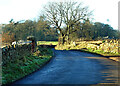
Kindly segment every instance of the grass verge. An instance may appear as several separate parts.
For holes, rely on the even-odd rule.
[[[85,46],[78,46],[64,45],[58,45],[54,48],[57,50],[79,50],[79,51],[91,53],[100,55],[106,57],[115,61],[120,62],[120,53],[117,53],[105,52],[102,50],[97,50],[90,48],[85,48]]]
[[[81,49],[81,51],[86,51],[87,52],[99,54],[103,56],[109,56],[107,57],[112,56],[120,56],[120,53],[115,53],[105,52],[101,50],[97,50],[87,49]]]
[[[84,46],[78,46],[64,45],[58,45],[54,48],[57,50],[78,50],[92,53],[101,54],[103,56],[120,56],[120,53],[117,53],[105,52],[102,50],[96,50],[91,48],[87,48],[83,45]]]
[[[14,62],[10,62],[6,65],[2,67],[2,82],[3,86],[5,84],[9,84],[19,79],[24,77],[24,76],[28,75],[33,72],[39,69],[47,62],[51,59],[53,55],[53,50],[52,52],[51,48],[45,48],[37,47],[36,52],[32,54],[26,55],[28,56],[24,56],[24,60],[18,60]]]
[[[120,53],[112,53],[106,52],[99,50],[94,50],[94,51],[90,49],[81,49],[81,51],[86,52],[88,52],[101,55],[106,57],[110,59],[115,61],[120,62]]]

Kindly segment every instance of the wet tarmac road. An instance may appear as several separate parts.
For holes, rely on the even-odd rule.
[[[55,52],[55,57],[46,65],[41,69],[36,72],[35,72],[28,76],[14,83],[15,84],[96,84],[109,83],[107,84],[113,83],[117,83],[118,77],[118,63],[103,57],[101,57],[97,55],[87,53],[78,51],[62,51],[54,50]]]

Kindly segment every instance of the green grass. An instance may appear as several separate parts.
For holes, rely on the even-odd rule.
[[[49,48],[45,48],[37,47],[37,51],[35,53],[27,55],[28,56],[24,56],[25,59],[23,60],[18,60],[14,62],[10,62],[6,65],[2,67],[2,84],[8,84],[17,80],[27,75],[28,75],[33,72],[37,70],[38,69],[39,69],[47,62],[52,58],[53,54],[52,50]]]
[[[120,56],[120,53],[115,53],[105,52],[101,50],[97,50],[87,49],[80,49],[83,51],[94,53],[103,55],[104,56]]]
[[[57,45],[58,43],[58,41],[37,41],[37,45]]]

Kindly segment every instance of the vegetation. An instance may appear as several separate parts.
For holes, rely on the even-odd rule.
[[[26,57],[26,61],[18,60],[14,61],[14,63],[10,62],[6,65],[2,67],[2,83],[4,84],[8,84],[17,80],[35,71],[41,67],[47,62],[50,60],[53,55],[53,53],[51,49],[49,48],[42,48],[38,46],[35,53],[27,55],[28,56],[24,56],[25,59]]]
[[[27,37],[30,36],[34,36],[38,42],[36,43],[39,45],[53,45],[62,44],[61,48],[68,48],[69,51],[70,46],[64,46],[63,45],[67,44],[69,45],[71,41],[76,41],[77,39],[87,40],[96,40],[109,38],[110,39],[119,39],[120,31],[114,30],[110,25],[99,22],[92,22],[91,17],[92,13],[87,6],[85,8],[81,3],[73,2],[53,2],[47,4],[44,9],[45,12],[43,14],[45,15],[40,15],[39,19],[37,21],[29,20],[19,21],[15,22],[12,18],[9,23],[10,24],[6,24],[2,29],[3,33],[2,34],[2,42],[5,43],[10,43],[10,44],[14,41],[23,40],[27,40]],[[19,60],[13,61],[15,62],[10,62],[2,68],[3,84],[7,84],[15,81],[16,80],[21,78],[31,73],[42,66],[48,61],[49,61],[53,54],[51,49],[38,47],[35,53],[31,54],[28,53],[24,55],[25,61]],[[81,49],[84,51],[92,52],[104,55],[115,55],[117,54],[107,53],[102,52],[104,51],[99,50],[85,49]],[[76,47],[74,47],[78,49],[80,48]],[[104,40],[103,43],[105,42]]]
[[[118,62],[120,62],[119,57],[120,57],[120,53],[115,53],[105,52],[101,50],[97,50],[87,49],[81,49],[81,51],[86,52],[97,54],[99,54],[103,56],[108,57],[108,58]]]
[[[39,19],[37,21],[29,20],[20,21],[16,22],[12,19],[10,20],[9,24],[6,24],[4,28],[3,26],[2,32],[3,30],[2,37],[2,42],[5,43],[10,43],[10,44],[14,41],[22,40],[26,40],[28,36],[34,36],[38,42],[36,43],[39,45],[44,45],[42,44],[49,45],[54,45],[61,44],[63,45],[61,46],[65,48],[67,47],[69,51],[70,46],[63,46],[66,42],[68,44],[72,41],[76,41],[77,39],[88,40],[97,40],[106,38],[113,39],[119,39],[120,31],[114,30],[110,25],[99,22],[92,22],[91,17],[92,13],[87,6],[85,7],[83,7],[81,3],[73,2],[52,2],[45,6],[44,11],[46,12],[42,13],[45,15],[40,15]],[[10,83],[31,73],[37,69],[38,69],[44,64],[48,61],[49,61],[52,56],[52,50],[48,48],[44,48],[38,47],[36,52],[35,53],[24,56],[25,60],[26,61],[18,60],[14,62],[10,62],[2,68],[3,82],[2,80],[3,84],[5,84]],[[99,54],[106,55],[114,55],[111,53],[104,53],[104,52],[100,50],[96,50],[94,51],[90,49],[81,49],[84,51],[94,52]],[[103,43],[105,42],[104,40]]]
[[[25,22],[21,22],[15,23],[14,21],[10,21],[13,23],[6,24],[4,28],[3,26],[2,41],[4,43],[10,43],[11,45],[11,42],[20,40],[23,39],[21,40],[26,40],[28,36],[35,36],[36,40],[47,41],[57,41],[58,37],[57,39],[57,30],[50,27],[49,23],[45,20],[44,19],[43,17],[40,17],[38,21],[26,20]]]
[[[120,56],[120,53],[115,53],[105,52],[101,50],[97,50],[89,49],[81,49],[81,51],[83,51],[93,53],[99,54],[105,56]]]
[[[37,45],[57,45],[58,43],[58,41],[39,41],[38,40]]]
[[[89,52],[94,53],[100,54],[104,56],[120,56],[120,53],[118,49],[119,40],[115,42],[115,39],[113,43],[113,39],[111,42],[109,39],[109,42],[107,42],[108,40],[107,41],[103,40],[104,41],[88,41],[74,42],[69,43],[71,44],[58,45],[54,48],[57,50],[77,50]]]
[[[60,44],[64,44],[65,42],[70,43],[70,41],[76,41],[74,40],[83,38],[83,40],[97,40],[106,38],[115,39],[119,38],[120,31],[119,33],[117,30],[113,30],[113,29],[110,25],[98,22],[93,23],[91,19],[92,11],[89,10],[87,6],[85,7],[83,7],[81,3],[73,2],[55,2],[53,3],[47,3],[49,4],[45,6],[45,12],[46,12],[45,16],[47,20],[48,21],[57,29],[60,35],[59,36],[59,40],[58,40]]]
[[[119,39],[120,31],[114,30],[110,25],[99,22],[92,22],[92,18],[91,17],[92,13],[87,6],[85,8],[81,3],[73,2],[53,2],[47,4],[44,9],[44,15],[40,15],[39,19],[36,21],[28,20],[15,22],[13,21],[15,20],[11,19],[9,24],[6,24],[4,28],[3,26],[2,41],[4,43],[10,43],[16,40],[27,40],[25,39],[29,36],[35,36],[36,40],[41,41],[59,41],[59,44],[64,44],[65,42],[69,43],[72,41],[76,41],[77,39],[84,40],[91,40],[110,39]]]
[[[120,32],[116,30],[113,29],[110,25],[98,22],[93,23],[89,20],[86,20],[82,25],[81,29],[77,29],[79,30],[75,33],[71,34],[71,37],[74,41],[75,39],[79,39],[83,38],[83,40],[95,40],[110,39],[119,39],[119,36]]]
[[[12,43],[13,41],[14,39],[15,41],[14,34],[13,33],[9,34],[11,33],[7,32],[3,34],[2,37],[2,42],[5,43]]]
[[[45,16],[50,23],[59,31],[61,37],[61,41],[59,42],[62,42],[63,45],[65,42],[65,38],[67,42],[68,40],[69,42],[69,35],[72,34],[72,33],[77,31],[77,30],[80,26],[82,22],[83,20],[83,22],[87,19],[88,19],[91,14],[91,11],[90,13],[87,6],[85,7],[83,7],[81,3],[73,2],[54,2],[52,3],[48,3],[47,7],[46,5],[45,8],[45,12],[46,12]],[[64,24],[64,28],[62,28],[63,26]]]

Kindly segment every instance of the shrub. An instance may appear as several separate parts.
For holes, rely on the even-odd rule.
[[[2,42],[5,43],[10,43],[11,44],[14,40],[15,42],[14,34],[12,33],[6,32],[8,33],[3,33],[2,36]]]

